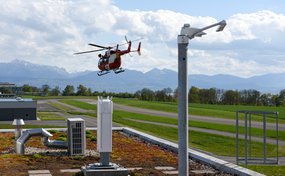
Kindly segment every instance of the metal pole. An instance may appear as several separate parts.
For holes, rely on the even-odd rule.
[[[264,144],[264,150],[263,148],[264,152],[263,150],[264,154],[264,165],[266,162],[266,149],[267,151],[266,146],[266,115],[267,114],[263,113],[263,132],[264,142],[263,140]]]
[[[248,128],[249,132],[249,152],[248,150],[249,154],[249,159],[251,159],[251,146],[252,148],[251,143],[251,115],[252,115],[250,112],[249,117],[249,130]]]
[[[237,110],[236,113],[236,163],[238,166],[239,152],[239,140],[238,142],[239,138],[239,128],[238,130],[239,126],[239,122],[238,119],[239,121],[238,117],[239,119],[238,112]]]
[[[245,130],[244,128],[245,132],[245,142],[244,146],[245,158],[245,162],[246,166],[248,161],[247,160],[248,155],[247,146],[247,141],[248,143],[247,138],[248,134],[247,133],[247,128],[248,130],[247,123],[247,118],[248,112],[245,112],[245,120],[244,118],[245,122]]]
[[[109,165],[110,158],[109,160],[110,156],[110,153],[108,152],[100,152],[100,162],[102,166],[109,166],[110,164]]]
[[[187,53],[188,41],[189,39],[184,35],[179,35],[178,38],[178,147],[178,153],[179,161],[178,166],[179,172],[179,176],[187,176],[189,175],[188,170],[188,82],[187,77],[188,79],[187,62]]]
[[[279,138],[278,129],[278,112],[276,112],[276,142],[277,152],[276,150],[277,154],[276,152],[277,156],[276,154],[277,158],[277,163],[278,165],[279,161],[278,149],[279,151],[278,146],[279,145],[278,142]]]

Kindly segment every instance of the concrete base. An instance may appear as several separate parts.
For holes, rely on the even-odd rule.
[[[120,176],[128,176],[128,170],[125,168],[121,167],[118,165],[114,163],[110,163],[108,166],[104,166],[100,164],[102,163],[93,163],[95,164],[90,164],[87,166],[83,166],[81,169],[83,172],[85,176]]]

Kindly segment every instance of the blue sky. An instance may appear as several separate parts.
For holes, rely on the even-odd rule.
[[[175,0],[95,0],[52,0],[42,1],[32,0],[27,1],[15,0],[11,1],[0,1],[0,62],[10,62],[16,59],[39,64],[55,66],[66,69],[69,73],[88,70],[97,71],[98,53],[73,56],[74,52],[95,49],[87,45],[91,42],[103,45],[113,45],[124,42],[124,38],[126,34],[130,40],[142,37],[142,56],[124,56],[122,67],[146,72],[154,68],[177,70],[177,36],[184,23],[189,23],[194,27],[203,27],[217,22],[224,19],[228,22],[224,32],[216,33],[214,29],[205,31],[207,35],[190,41],[188,53],[189,59],[189,73],[194,74],[204,74],[208,75],[221,74],[229,74],[244,77],[273,73],[285,72],[285,2],[280,0],[252,0],[248,1],[244,0],[235,1],[223,0],[209,1]],[[137,48],[137,43],[133,43],[133,48]]]

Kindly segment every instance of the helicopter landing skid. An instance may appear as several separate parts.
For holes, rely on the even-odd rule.
[[[121,68],[120,68],[116,70],[114,70],[114,73],[118,74],[119,73],[126,71],[125,70]]]
[[[103,70],[105,71],[101,71],[96,74],[99,76],[100,76],[110,73],[110,71],[109,71]]]

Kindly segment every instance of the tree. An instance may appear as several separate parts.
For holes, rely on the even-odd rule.
[[[69,96],[74,95],[74,86],[70,85],[67,85],[63,91],[62,95],[65,96]]]
[[[263,94],[262,94],[259,99],[260,105],[265,106],[272,105],[271,96],[271,94],[267,93]]]
[[[163,90],[159,90],[155,92],[155,100],[158,101],[167,101],[167,95]]]
[[[27,92],[33,92],[32,87],[27,84],[24,84],[22,87],[22,91],[26,93]]]
[[[231,105],[235,105],[239,103],[239,92],[237,91],[230,90],[226,91],[223,95],[222,102],[225,104]]]
[[[173,93],[173,90],[170,88],[165,88],[161,91],[165,92],[166,96],[166,101],[173,101],[173,95],[172,97]]]
[[[280,102],[281,107],[282,106],[285,106],[285,89],[281,90],[278,97]]]
[[[176,101],[178,101],[178,89],[177,87],[174,91],[174,95],[173,96]]]
[[[88,88],[87,93],[88,96],[91,96],[92,95],[92,91],[91,88]]]
[[[247,91],[249,92],[248,96],[247,105],[258,105],[260,94],[260,92],[256,90],[251,90]]]
[[[141,91],[141,98],[142,100],[153,101],[155,98],[155,93],[151,90],[147,88],[143,88]]]
[[[48,87],[50,86],[46,84],[42,86],[41,90],[42,92],[45,96],[49,94],[50,87]]]
[[[136,98],[140,100],[141,100],[141,90],[137,90],[139,91],[136,91],[134,95],[135,97]]]
[[[208,91],[208,95],[209,99],[208,97],[208,103],[211,104],[216,104],[218,101],[217,95],[217,91],[216,88],[210,88]]]
[[[83,96],[87,96],[88,94],[87,88],[84,86],[80,84],[77,88],[77,92],[76,95]]]
[[[199,89],[198,92],[199,103],[208,104],[210,101],[209,92],[210,94],[209,89]]]
[[[61,92],[59,86],[57,86],[51,90],[51,95],[54,96],[59,96]]]
[[[194,86],[192,86],[189,91],[188,98],[190,103],[200,103],[199,92],[200,89]]]

